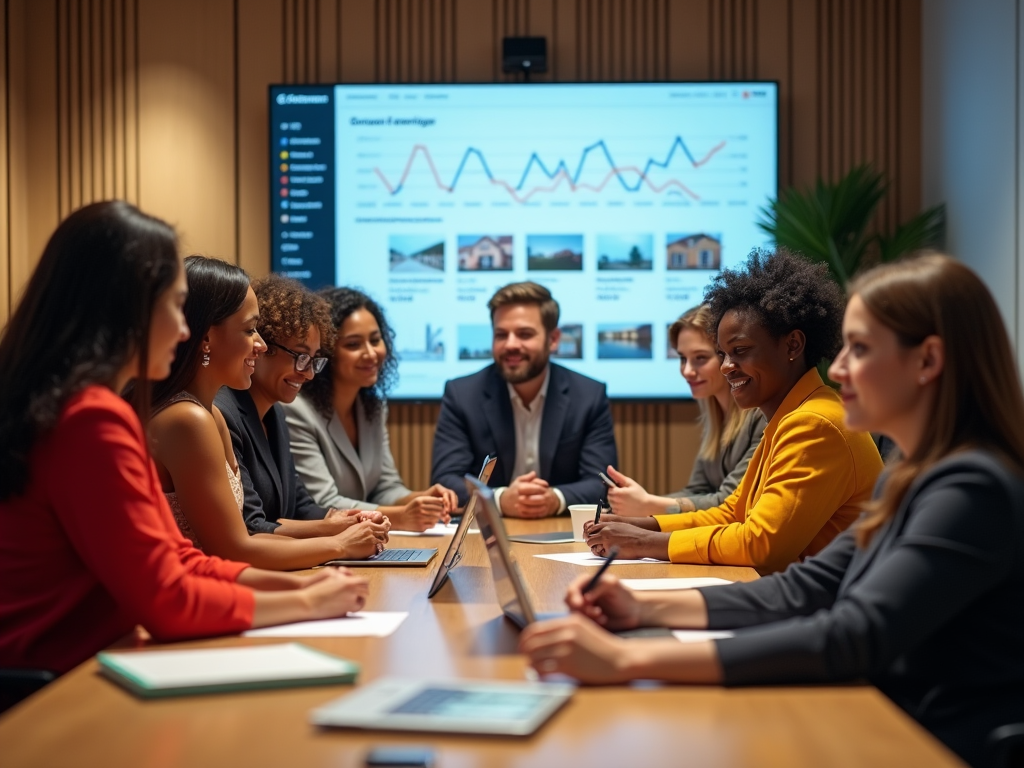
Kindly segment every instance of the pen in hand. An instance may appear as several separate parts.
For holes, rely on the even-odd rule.
[[[602,510],[602,505],[599,499],[596,508],[596,514],[593,522],[596,526],[600,521]]]
[[[617,556],[619,552],[618,547],[613,546],[609,551],[605,560],[591,580],[586,584],[582,590],[582,594],[585,594],[594,588],[598,584],[601,577]]]

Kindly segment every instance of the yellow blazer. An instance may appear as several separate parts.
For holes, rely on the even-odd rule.
[[[818,552],[858,517],[862,504],[870,499],[883,465],[878,450],[868,434],[846,429],[841,401],[836,392],[824,384],[816,369],[811,369],[796,383],[766,427],[762,439],[738,488],[720,506],[692,513],[654,516],[662,531],[671,532],[668,555],[673,563],[717,564],[755,567],[762,574],[782,570],[790,563]]]

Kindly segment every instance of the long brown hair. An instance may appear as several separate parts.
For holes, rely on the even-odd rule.
[[[121,200],[89,204],[68,216],[52,234],[16,308],[0,338],[0,501],[22,494],[28,484],[30,451],[39,439],[54,427],[67,400],[92,384],[111,385],[121,369],[135,356],[140,374],[131,399],[143,423],[149,414],[150,385],[147,379],[149,331],[153,307],[160,295],[173,283],[179,272],[176,234],[168,224]]]
[[[893,516],[915,478],[951,453],[968,448],[983,448],[995,452],[1013,468],[1024,475],[1024,398],[1009,337],[991,293],[972,270],[947,256],[933,253],[906,261],[876,267],[852,283],[849,294],[859,296],[873,317],[895,333],[902,347],[911,348],[920,345],[928,336],[937,336],[944,344],[944,367],[938,379],[934,410],[913,454],[899,459],[890,469],[882,495],[866,507],[868,515],[858,526],[858,542],[864,547],[880,527]]]
[[[698,455],[701,459],[712,459],[721,454],[725,448],[736,439],[745,421],[745,414],[730,396],[728,410],[723,411],[716,397],[705,398],[698,401],[702,431],[702,439]],[[670,342],[675,348],[680,333],[686,330],[698,331],[709,343],[714,351],[716,345],[714,337],[709,332],[711,314],[707,305],[700,305],[689,310],[679,317],[669,328],[668,334]]]

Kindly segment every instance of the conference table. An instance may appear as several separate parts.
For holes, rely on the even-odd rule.
[[[531,737],[492,737],[317,729],[308,722],[309,711],[352,690],[346,685],[196,696],[145,701],[101,677],[92,659],[0,717],[0,767],[157,768],[217,766],[335,768],[362,766],[368,748],[381,745],[427,745],[435,751],[437,768],[480,766],[583,766],[811,767],[962,766],[955,756],[870,685],[727,688],[651,684],[579,688],[572,701]],[[429,601],[425,594],[451,537],[392,537],[392,547],[438,547],[439,553],[427,568],[364,568],[372,590],[366,610],[408,612],[408,617],[392,635],[382,638],[306,638],[300,642],[361,664],[360,684],[386,675],[425,679],[525,680],[526,664],[517,651],[518,630],[503,617],[494,594],[485,548],[478,533],[468,534],[463,559],[441,591]],[[513,553],[539,611],[558,611],[568,582],[591,567],[535,558],[536,554],[586,550],[583,544],[513,544]],[[657,564],[613,565],[613,572],[623,578],[714,577],[743,582],[758,578],[751,568]],[[506,521],[510,533],[568,530],[568,519]],[[241,646],[280,641],[237,636],[178,644],[174,647]],[[139,644],[128,637],[117,645]]]

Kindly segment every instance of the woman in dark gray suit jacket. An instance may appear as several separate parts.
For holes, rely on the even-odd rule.
[[[583,595],[584,578],[570,587],[567,601],[575,613],[569,618],[536,624],[524,631],[520,645],[538,671],[565,673],[589,682],[617,682],[634,678],[739,685],[869,680],[971,765],[988,767],[996,761],[988,736],[1000,727],[1024,721],[1024,415],[1024,401],[1009,339],[992,296],[973,272],[947,256],[932,255],[875,269],[854,283],[844,323],[844,347],[829,373],[841,386],[847,422],[852,428],[882,432],[893,439],[904,457],[890,466],[862,520],[819,554],[780,573],[753,582],[672,593],[632,593],[611,576]],[[656,622],[678,628],[737,630],[717,639],[685,644],[672,641],[625,641],[603,631],[651,624]]]
[[[378,510],[389,518],[393,530],[422,531],[447,520],[458,504],[454,492],[438,485],[419,492],[408,489],[400,477],[391,452],[387,427],[386,392],[397,370],[397,360],[392,354],[393,334],[379,305],[363,292],[348,288],[328,288],[319,292],[329,305],[337,340],[327,354],[329,361],[322,373],[304,386],[298,399],[284,407],[297,473],[315,502],[323,508]]]

